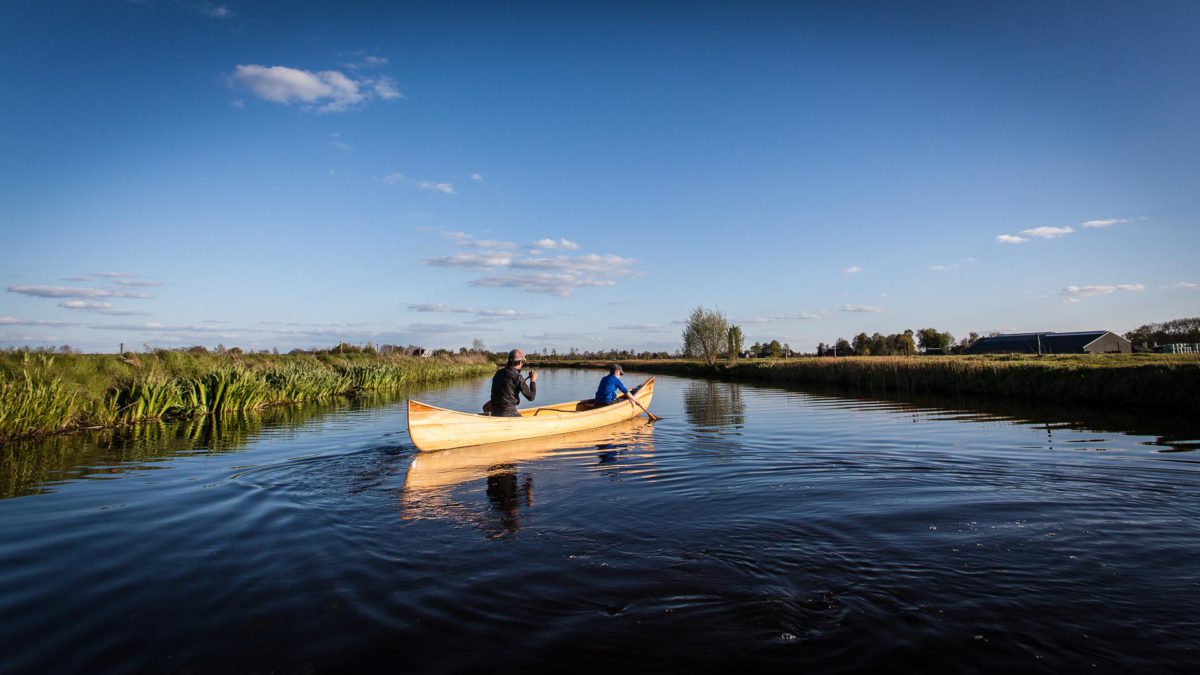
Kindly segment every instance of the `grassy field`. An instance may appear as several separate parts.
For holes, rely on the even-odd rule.
[[[840,387],[867,394],[959,394],[988,395],[1030,400],[1047,399],[1077,403],[1091,402],[1154,407],[1200,413],[1200,355],[1132,354],[1125,355],[969,356],[858,357],[743,360],[734,365],[722,364],[710,368],[695,360],[624,361],[623,367],[635,371],[747,381],[772,381]],[[544,367],[603,367],[603,362],[563,361],[538,364]]]
[[[495,367],[480,357],[424,358],[363,353],[274,355],[264,354],[217,354],[156,350],[152,352],[125,355],[71,354],[52,355],[21,352],[0,352],[0,441],[72,430],[112,426],[144,420],[191,417],[255,410],[278,404],[328,400],[453,378],[491,374]]]

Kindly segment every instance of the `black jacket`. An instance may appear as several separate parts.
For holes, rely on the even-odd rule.
[[[520,402],[520,398],[522,394],[530,401],[534,401],[536,394],[536,383],[527,382],[516,368],[507,366],[497,371],[493,378],[491,393],[492,415],[497,416],[511,415],[516,409]]]

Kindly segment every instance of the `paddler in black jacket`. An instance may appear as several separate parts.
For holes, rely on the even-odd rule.
[[[490,404],[491,415],[499,417],[519,417],[517,410],[522,393],[529,402],[535,400],[537,373],[531,371],[528,383],[520,374],[524,364],[524,353],[517,348],[509,352],[506,366],[498,371],[493,377]]]

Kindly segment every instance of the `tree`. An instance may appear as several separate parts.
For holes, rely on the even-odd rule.
[[[1136,347],[1145,348],[1164,344],[1177,343],[1200,343],[1200,317],[1191,317],[1172,320],[1160,323],[1146,324],[1126,333],[1125,337],[1133,342]]]
[[[917,346],[914,340],[914,333],[910,328],[902,334],[895,336],[895,353],[905,355],[914,355],[917,349]]]
[[[871,354],[871,341],[869,336],[865,333],[860,333],[854,337],[851,345],[854,353],[859,356],[866,356]]]
[[[924,328],[917,331],[918,344],[921,349],[927,352],[931,350],[939,350],[943,353],[947,352],[949,347],[953,342],[953,336],[948,332],[941,332],[934,328]]]
[[[702,307],[696,307],[687,320],[682,334],[684,354],[691,358],[700,358],[709,366],[714,365],[728,337],[728,324],[724,315],[716,310],[707,310]]]
[[[763,348],[769,357],[774,358],[779,358],[783,356],[783,348],[781,344],[778,340],[773,340]]]
[[[852,352],[852,348],[849,342],[844,339],[839,337],[834,346],[834,356],[849,356]]]
[[[479,353],[483,353],[487,351],[487,347],[483,340],[479,338],[472,339],[470,350],[472,352]]]
[[[727,343],[726,347],[728,356],[731,363],[736,363],[740,355],[744,348],[744,339],[743,332],[740,326],[733,325],[728,327],[727,336]]]

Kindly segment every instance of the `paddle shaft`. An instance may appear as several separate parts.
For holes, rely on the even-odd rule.
[[[630,401],[632,402],[646,414],[650,422],[658,421],[661,418],[651,413],[638,401],[631,395],[627,395]]]

